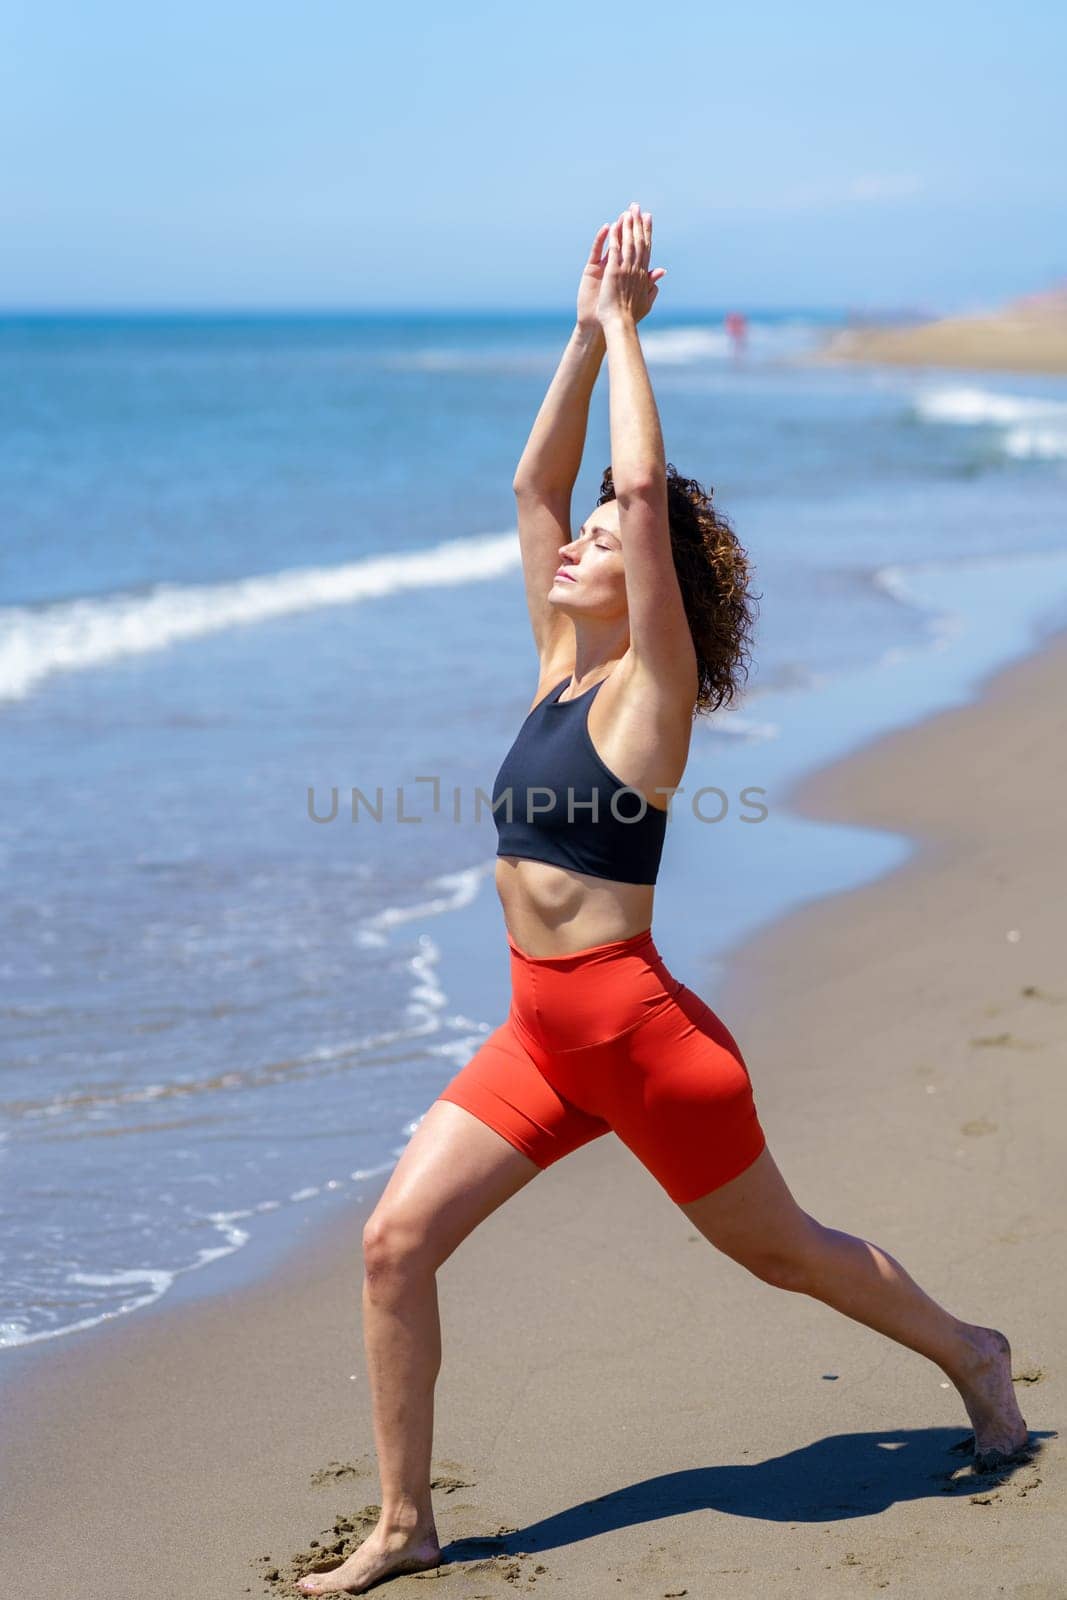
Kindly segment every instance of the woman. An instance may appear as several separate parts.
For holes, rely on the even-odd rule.
[[[363,1312],[382,1493],[382,1512],[374,1532],[339,1568],[300,1581],[304,1593],[357,1592],[389,1573],[433,1567],[441,1560],[430,1495],[433,1392],[441,1356],[435,1270],[477,1224],[553,1162],[609,1129],[629,1145],[704,1238],[767,1282],[814,1297],[932,1359],[957,1386],[972,1424],[976,1469],[991,1470],[1020,1451],[1029,1438],[1012,1389],[1009,1342],[1000,1331],[963,1322],[942,1308],[880,1247],[822,1224],[797,1206],[766,1145],[742,1053],[720,1018],[666,969],[651,935],[653,895],[672,791],[682,782],[694,714],[728,702],[736,688],[752,617],[745,552],[699,486],[666,466],[658,416],[636,328],[655,300],[664,269],[649,270],[652,218],[635,204],[597,234],[579,286],[576,326],[532,431],[514,480],[527,600],[541,664],[535,701],[498,775],[493,797],[498,839],[497,885],[507,926],[512,972],[512,1011],[423,1115],[364,1230]],[[569,503],[582,458],[590,397],[605,350],[609,367],[611,457],[596,508],[573,539]]]

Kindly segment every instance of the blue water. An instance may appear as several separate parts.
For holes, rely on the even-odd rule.
[[[0,864],[0,1161],[5,1207],[0,1346],[51,1338],[137,1311],[191,1275],[208,1290],[228,1286],[247,1242],[278,1237],[389,1169],[431,1099],[507,1009],[507,953],[492,878],[496,836],[487,809],[474,813],[531,700],[536,677],[514,523],[511,475],[570,329],[567,317],[38,318],[0,320]],[[734,940],[796,904],[886,871],[910,851],[907,839],[804,822],[777,801],[797,775],[882,731],[969,696],[978,677],[1067,620],[1067,380],[812,365],[806,358],[834,319],[800,312],[755,318],[749,355],[733,359],[716,316],[650,318],[641,331],[672,462],[714,488],[755,563],[760,610],[755,663],[743,705],[699,723],[665,848],[656,908],[657,942],[673,970],[729,1015],[728,952]],[[606,368],[594,397],[574,524],[591,508],[609,452]],[[384,795],[383,820],[350,819],[351,790]],[[743,823],[745,787],[762,790],[765,820]]]

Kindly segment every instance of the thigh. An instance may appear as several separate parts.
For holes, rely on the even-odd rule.
[[[706,1239],[746,1268],[785,1283],[789,1273],[798,1271],[817,1244],[820,1224],[797,1204],[769,1150],[765,1145],[758,1158],[733,1180],[690,1203],[682,1203],[680,1208]]]
[[[540,1170],[534,1162],[492,1129],[459,1106],[437,1098],[426,1111],[403,1150],[367,1224],[364,1239],[387,1237],[397,1253],[418,1255],[436,1268],[479,1223],[528,1183]]]
[[[403,1152],[376,1207],[375,1217],[409,1233],[437,1263],[444,1260],[479,1222],[555,1161],[609,1130],[607,1123],[571,1105],[543,1078],[508,1021],[487,1037],[466,1065],[458,1071],[427,1110]]]
[[[614,1085],[610,1118],[614,1131],[652,1173],[675,1203],[688,1204],[733,1181],[757,1160],[765,1145],[748,1070],[736,1041],[714,1010],[683,984],[666,1005],[619,1044],[620,1058],[611,1077]]]

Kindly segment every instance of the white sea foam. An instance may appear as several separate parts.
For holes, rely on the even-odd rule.
[[[1017,459],[1067,459],[1067,420],[1062,428],[1022,427],[1010,429],[1003,440],[1003,448],[1006,454]]]
[[[736,712],[721,710],[714,714],[708,726],[711,733],[734,738],[747,743],[761,742],[781,737],[781,724],[771,721],[761,721]]]
[[[918,394],[914,401],[915,414],[923,421],[973,427],[991,427],[1001,430],[1000,448],[1014,459],[1067,459],[1067,401],[1005,394],[975,386],[951,386],[931,389]]]
[[[651,362],[675,365],[687,365],[728,356],[732,347],[731,340],[722,327],[693,325],[686,327],[641,329],[641,342],[646,358]]]
[[[385,360],[387,365],[410,370],[486,374],[491,372],[552,371],[558,361],[563,339],[539,346],[517,345],[486,349],[482,346],[430,346],[392,353]],[[724,361],[733,355],[734,346],[721,318],[675,326],[658,325],[654,315],[640,327],[641,344],[649,365],[700,366]],[[816,344],[823,330],[821,325],[799,318],[768,322],[755,317],[748,320],[746,341],[749,352],[761,358],[798,351]]]
[[[700,366],[732,360],[735,354],[734,344],[721,321],[670,328],[642,327],[641,342],[650,365]],[[748,321],[745,342],[745,357],[761,361],[802,353],[818,343],[824,331],[821,325],[797,317],[779,322],[767,322],[754,318]]]
[[[145,595],[118,594],[104,598],[84,598],[44,606],[0,608],[0,701],[24,699],[44,678],[60,670],[79,670],[163,649],[188,639],[307,610],[374,599],[406,589],[441,588],[494,579],[522,564],[517,529],[504,533],[468,536],[446,541],[427,550],[396,552],[330,567],[301,568],[214,585],[159,584]]]
[[[198,1269],[235,1251],[247,1242],[249,1234],[220,1217],[215,1223],[227,1242],[215,1248],[200,1248],[195,1261],[173,1270],[147,1268],[119,1269],[109,1272],[69,1272],[65,1280],[72,1285],[95,1288],[131,1289],[143,1285],[144,1292],[127,1295],[118,1305],[72,1323],[30,1332],[24,1322],[11,1321],[0,1325],[0,1348],[29,1344],[97,1326],[104,1322],[133,1312],[159,1299],[182,1273]]]
[[[1067,405],[999,393],[976,387],[955,386],[927,391],[916,397],[915,408],[922,419],[970,425],[987,423],[1008,424],[1043,415],[1050,409],[1059,410],[1067,417]]]
[[[143,1286],[144,1292],[127,1294],[119,1304],[73,1322],[33,1331],[25,1320],[14,1318],[0,1323],[0,1349],[30,1344],[83,1331],[137,1310],[160,1299],[183,1274],[197,1270],[233,1253],[247,1243],[251,1236],[248,1231],[235,1225],[236,1221],[279,1209],[284,1202],[276,1199],[266,1199],[251,1207],[210,1213],[202,1217],[222,1235],[225,1242],[220,1246],[199,1248],[195,1260],[174,1269],[135,1268],[103,1272],[70,1271],[65,1280],[73,1286],[122,1290]],[[400,1152],[396,1150],[388,1160],[370,1167],[354,1170],[344,1179],[331,1178],[320,1185],[298,1191],[288,1197],[291,1203],[313,1198],[323,1191],[340,1189],[348,1182],[359,1184],[391,1171]]]
[[[933,608],[916,586],[924,571],[941,572],[951,564],[932,562],[927,563],[915,562],[907,565],[889,564],[874,570],[870,575],[872,585],[902,605],[923,615],[925,624],[925,642],[920,648],[945,649],[962,629],[962,619],[959,613]],[[912,648],[894,645],[884,650],[879,658],[879,665],[890,665],[908,658],[915,652]]]
[[[925,624],[925,638],[917,650],[945,649],[959,638],[965,628],[965,617],[961,612],[936,602],[930,595],[931,588],[936,592],[944,591],[947,579],[952,587],[976,574],[1001,573],[1031,585],[1030,593],[1041,592],[1042,571],[1047,571],[1046,590],[1051,594],[1062,592],[1064,555],[1062,551],[1037,551],[993,552],[947,560],[916,561],[903,564],[886,564],[868,574],[873,585],[904,606],[921,614]],[[893,646],[879,656],[879,665],[892,664],[915,655],[917,651],[911,647]],[[1027,575],[1026,568],[1034,574],[1033,579]]]
[[[444,893],[408,906],[387,906],[362,920],[353,935],[354,942],[361,947],[381,947],[388,943],[388,930],[407,922],[463,908],[473,902],[479,892],[480,881],[495,868],[495,860],[491,858],[488,862],[433,879],[431,886],[440,886]]]
[[[208,1213],[201,1218],[223,1234],[222,1246],[199,1249],[196,1260],[175,1269],[121,1269],[110,1272],[68,1272],[66,1282],[76,1286],[124,1291],[143,1285],[143,1292],[124,1294],[121,1303],[74,1322],[30,1332],[27,1324],[15,1318],[0,1324],[0,1348],[30,1343],[87,1329],[156,1301],[171,1288],[178,1276],[229,1254],[248,1242],[251,1233],[236,1224],[264,1212],[317,1199],[322,1194],[390,1172],[405,1147],[403,1143],[393,1148],[387,1161],[290,1191],[283,1200],[270,1198],[250,1207]],[[440,945],[423,931],[408,962],[410,981],[402,1025],[395,1031],[378,1034],[362,1044],[414,1038],[463,1029],[465,1034],[427,1046],[427,1053],[454,1060],[457,1069],[465,1063],[491,1029],[492,1023],[447,1013],[447,994],[439,980]],[[365,926],[354,934],[356,944],[387,942],[387,931],[405,923],[458,910],[471,903],[496,865],[494,857],[472,867],[432,878],[426,886],[433,892],[410,907],[391,906],[364,919]],[[112,1098],[112,1104],[120,1100],[154,1098],[163,1086],[155,1085]],[[337,1052],[321,1046],[307,1054],[302,1060],[325,1059]],[[200,1085],[167,1086],[169,1090],[218,1087],[220,1080],[211,1079]],[[39,1114],[68,1108],[53,1101],[37,1108]],[[408,1139],[422,1117],[409,1121],[401,1131]],[[73,1103],[84,1100],[84,1096],[66,1097]]]

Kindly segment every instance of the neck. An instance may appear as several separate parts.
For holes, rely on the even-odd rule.
[[[629,646],[629,630],[625,617],[621,624],[616,620],[601,623],[590,621],[576,624],[575,641],[575,661],[573,676],[576,686],[583,687],[589,682],[601,679],[623,658]]]

